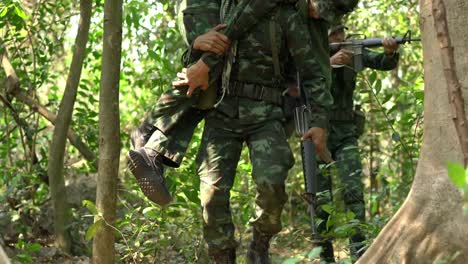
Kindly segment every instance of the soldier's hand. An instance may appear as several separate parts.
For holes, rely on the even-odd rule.
[[[311,0],[307,2],[309,2],[309,6],[308,11],[310,19],[311,18],[318,19],[320,18],[320,14],[319,13],[317,3],[313,0]]]
[[[199,88],[203,90],[207,90],[209,83],[209,68],[202,60],[198,60],[198,61],[187,69],[184,68],[181,73],[178,73],[177,76],[180,79],[172,83],[175,88],[178,88],[182,86],[188,86],[187,97],[191,97],[194,91]]]
[[[394,38],[387,37],[383,39],[382,44],[383,45],[385,54],[390,55],[392,55],[398,50],[399,46],[399,45]]]
[[[198,50],[212,52],[220,55],[224,54],[229,47],[230,43],[229,39],[223,34],[218,31],[226,27],[226,24],[219,24],[206,33],[197,37],[194,41],[193,47]]]
[[[312,127],[303,135],[301,140],[305,140],[310,139],[314,143],[315,147],[316,154],[320,155],[318,156],[323,156],[326,149],[327,134],[325,129],[317,127]]]
[[[345,65],[349,63],[350,62],[353,55],[353,52],[349,50],[343,49],[341,49],[330,58],[330,64],[333,65]]]

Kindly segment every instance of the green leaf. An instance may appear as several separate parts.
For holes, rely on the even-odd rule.
[[[152,219],[156,219],[161,216],[158,212],[158,209],[155,207],[148,207],[144,209],[143,209],[142,213],[147,217]]]
[[[457,163],[449,162],[447,163],[448,173],[449,177],[452,181],[457,187],[462,188],[468,183],[466,183],[465,168],[461,165]]]
[[[88,200],[83,200],[82,204],[95,216],[99,215],[99,212],[94,203]]]
[[[88,241],[92,239],[99,229],[103,224],[103,219],[99,219],[99,220],[92,224],[87,230],[85,235],[85,239]]]
[[[4,7],[0,12],[0,17],[4,17],[8,11],[8,7]]]
[[[414,94],[415,98],[419,100],[423,100],[424,98],[424,92],[422,91],[415,91]]]
[[[369,76],[368,74],[368,80],[371,84],[374,83],[377,78],[377,73],[374,71],[373,70]]]
[[[333,226],[335,224],[336,220],[334,218],[330,217],[329,218],[326,223],[326,229],[329,230],[331,226]]]
[[[355,219],[355,214],[354,213],[350,211],[350,213],[349,211],[346,215],[347,219],[351,219],[349,220]]]
[[[17,5],[15,5],[15,10],[17,15],[23,19],[27,19],[27,15],[26,14],[23,10],[22,8]]]
[[[198,197],[198,192],[194,187],[193,189],[189,189],[185,191],[184,192],[184,193],[188,199],[192,202],[196,204],[198,204],[200,203],[200,199]]]
[[[295,264],[301,261],[299,258],[290,258],[282,262],[282,264]]]
[[[41,250],[41,245],[37,243],[34,243],[28,247],[28,251],[31,252],[35,252],[39,250],[40,248]]]
[[[322,205],[322,209],[326,212],[330,214],[332,214],[333,210],[333,208],[328,204],[324,204],[326,205]]]
[[[310,259],[315,259],[319,257],[321,252],[322,252],[322,247],[315,247],[314,249],[309,252],[308,257]]]

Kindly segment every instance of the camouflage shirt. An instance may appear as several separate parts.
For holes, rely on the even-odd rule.
[[[329,62],[322,65],[315,58],[322,57],[328,58],[328,51],[322,48],[316,49],[326,45],[317,45],[318,42],[322,42],[326,39],[316,39],[317,36],[326,36],[321,32],[317,32],[317,23],[312,23],[309,29],[303,15],[295,9],[293,5],[283,3],[290,0],[278,0],[283,2],[277,11],[273,11],[279,4],[275,1],[245,0],[237,5],[229,15],[227,21],[227,27],[223,32],[232,40],[239,39],[238,53],[236,62],[233,66],[232,80],[270,86],[274,86],[274,73],[272,53],[272,45],[269,32],[271,14],[275,13],[275,19],[277,31],[275,44],[280,52],[281,72],[284,77],[285,63],[290,58],[299,71],[306,95],[314,114],[313,118],[316,123],[311,125],[324,127],[326,123],[326,111],[333,101],[325,81],[329,81]],[[213,26],[204,18],[198,20],[201,16],[196,14],[197,10],[206,16],[207,12],[211,14],[221,14],[215,10],[220,1],[196,0],[187,0],[187,7],[184,12],[184,24],[186,28],[187,39],[193,41],[196,35],[203,34]],[[224,62],[225,58],[206,51],[201,58],[212,68],[217,67]],[[187,56],[192,61],[199,59],[199,52],[192,51],[188,53],[197,56]],[[218,21],[211,15],[211,23]],[[208,6],[209,10],[201,7]]]
[[[237,57],[232,67],[231,78],[232,81],[262,85],[280,89],[285,89],[285,85],[276,87],[277,82],[274,70],[273,52],[274,44],[278,52],[279,60],[280,64],[281,76],[285,76],[288,58],[290,58],[298,70],[304,89],[305,95],[313,113],[313,122],[310,126],[325,127],[327,123],[327,117],[326,112],[331,105],[333,100],[326,84],[326,75],[323,70],[317,62],[315,55],[316,49],[313,44],[306,22],[293,5],[282,5],[268,18],[263,19],[244,37],[238,40]],[[274,42],[271,41],[270,29],[272,18],[276,29],[275,30]],[[285,84],[285,80],[281,80],[281,84]]]
[[[207,32],[212,28],[220,23],[220,10],[221,0],[182,0],[177,4],[177,9],[179,30],[184,40],[189,47],[189,48],[184,54],[182,58],[182,64],[186,67],[200,58],[203,52],[195,49],[193,47],[194,40],[199,36]]]

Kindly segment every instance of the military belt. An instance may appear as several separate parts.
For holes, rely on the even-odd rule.
[[[279,88],[275,88],[257,84],[246,83],[240,82],[231,82],[227,90],[227,95],[235,97],[242,97],[250,99],[259,101],[263,101],[277,105],[282,107],[283,101],[283,96],[282,92]]]
[[[330,121],[353,121],[355,117],[355,114],[353,110],[346,111],[340,110],[342,111],[332,111],[329,113],[329,117]]]

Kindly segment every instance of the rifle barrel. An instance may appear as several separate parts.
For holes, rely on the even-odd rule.
[[[360,46],[369,48],[378,47],[382,46],[383,39],[381,38],[366,38],[368,39],[356,40],[348,41],[344,42],[330,43],[330,50],[332,54],[337,52],[341,49],[346,49],[347,47]],[[395,37],[397,38],[394,38],[398,44],[403,44],[410,43],[416,41],[421,41],[421,39],[419,38]]]

